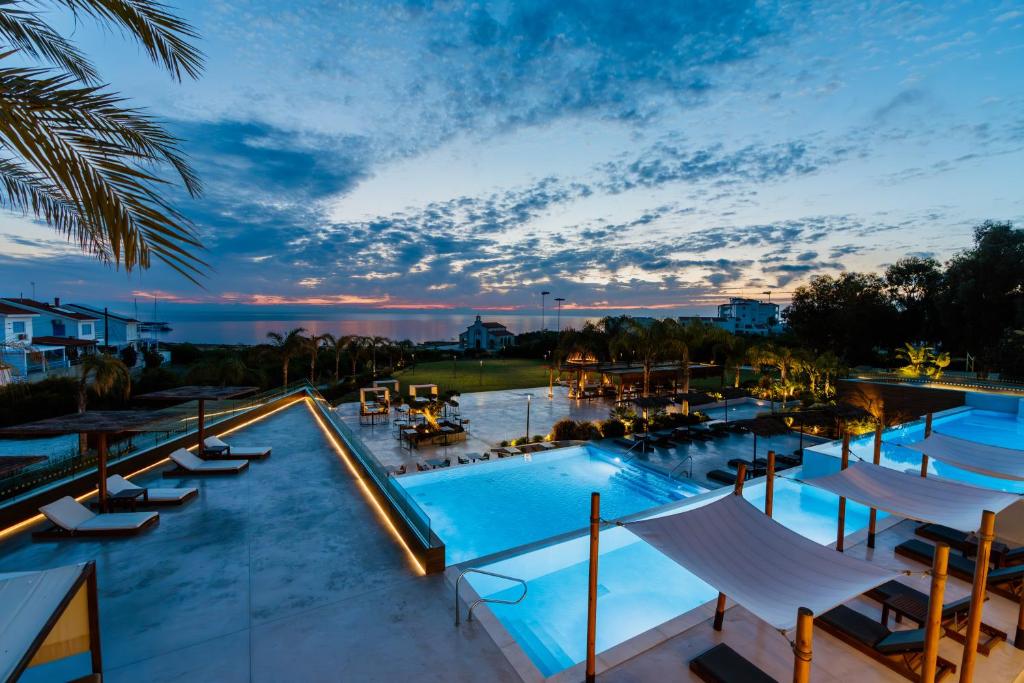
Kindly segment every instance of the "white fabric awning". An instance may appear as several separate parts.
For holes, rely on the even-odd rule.
[[[776,628],[787,629],[795,626],[798,607],[807,607],[818,615],[898,576],[897,572],[836,551],[804,537],[770,518],[738,495],[728,495],[705,506],[667,516],[627,523],[626,528],[698,577]]]
[[[1006,448],[983,444],[942,434],[934,431],[930,436],[920,441],[903,445],[903,447],[923,453],[936,460],[970,471],[1003,479],[1024,480],[1024,450]]]
[[[933,476],[923,477],[868,463],[858,462],[835,474],[805,479],[803,482],[886,512],[918,521],[936,523],[966,532],[978,531],[982,510],[990,510],[997,513],[1021,500],[1019,495],[972,486]]]

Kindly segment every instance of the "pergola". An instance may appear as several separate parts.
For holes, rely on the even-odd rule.
[[[178,402],[184,402],[196,400],[198,404],[198,418],[197,422],[199,455],[202,455],[205,432],[205,401],[210,400],[217,401],[237,398],[257,391],[259,387],[245,386],[231,386],[223,387],[190,385],[148,393],[134,397],[143,400]]]
[[[109,434],[138,433],[164,430],[155,428],[155,423],[166,419],[166,414],[154,411],[88,411],[81,413],[74,413],[20,425],[0,428],[0,436],[23,437],[38,437],[71,434],[85,434],[97,437],[97,454],[99,505],[101,511],[107,511],[107,498],[106,471],[108,454],[107,443]]]

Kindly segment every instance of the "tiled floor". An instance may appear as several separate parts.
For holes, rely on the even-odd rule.
[[[136,480],[158,486],[199,485],[200,498],[179,509],[162,510],[160,526],[138,537],[118,540],[33,543],[23,533],[0,545],[0,571],[32,570],[95,559],[98,567],[103,651],[107,681],[391,681],[405,678],[432,681],[515,680],[515,675],[496,646],[485,636],[453,629],[451,592],[441,576],[421,577],[414,572],[403,550],[385,529],[316,424],[306,405],[298,404],[230,436],[228,442],[273,444],[273,456],[238,476],[166,481],[158,473]],[[48,670],[38,670],[23,680],[63,680],[82,673],[80,657]]]

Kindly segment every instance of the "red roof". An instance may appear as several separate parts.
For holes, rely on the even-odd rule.
[[[32,343],[35,344],[55,346],[74,347],[91,346],[99,343],[95,340],[83,340],[79,339],[49,336],[33,336]]]
[[[33,308],[40,311],[72,319],[86,321],[94,321],[99,319],[95,317],[87,315],[68,309],[61,307],[56,307],[50,304],[37,301],[25,298],[7,298],[8,301],[24,306]]]
[[[5,315],[13,315],[36,316],[38,314],[0,302],[0,314]]]

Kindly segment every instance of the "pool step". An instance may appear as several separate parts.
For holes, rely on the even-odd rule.
[[[648,473],[634,467],[625,467],[613,476],[613,480],[630,488],[660,503],[675,501],[684,499],[695,493],[684,490],[689,487],[681,487],[672,483],[667,479],[655,473]]]
[[[516,641],[528,655],[544,676],[549,676],[559,672],[571,666],[575,663],[570,655],[558,644],[557,637],[538,621],[531,619],[511,618],[507,616],[501,620]]]

